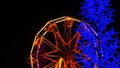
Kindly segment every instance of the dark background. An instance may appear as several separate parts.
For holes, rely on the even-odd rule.
[[[80,11],[80,5],[82,4],[80,4],[82,0],[78,1],[80,0],[59,1],[59,0],[54,1],[48,0],[41,1],[43,0],[35,1],[36,0],[31,1],[19,1],[15,4],[17,5],[16,10],[17,10],[16,13],[16,20],[15,27],[13,29],[15,33],[12,35],[15,36],[15,39],[11,40],[11,43],[15,46],[11,47],[13,48],[13,55],[15,56],[10,56],[13,58],[9,60],[14,62],[12,63],[13,62],[9,62],[13,64],[10,65],[10,68],[29,68],[29,67],[26,61],[29,56],[29,55],[32,45],[35,34],[40,30],[42,26],[44,26],[45,23],[50,20],[56,18],[63,16],[71,16],[77,18],[79,18],[79,16],[77,15]],[[115,30],[120,32],[120,2],[119,4],[118,0],[112,0],[112,7],[118,9],[114,12],[115,14],[115,18],[114,16],[115,22],[112,24],[111,25],[115,26]],[[15,61],[12,60],[14,59]]]

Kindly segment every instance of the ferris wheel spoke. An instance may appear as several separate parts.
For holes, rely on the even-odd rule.
[[[74,38],[70,39],[68,43],[66,44],[69,45],[74,41],[75,41],[76,38],[78,38],[79,34],[80,33],[76,33],[73,37]],[[78,40],[79,39],[77,39],[77,40]]]
[[[48,40],[44,37],[44,41],[43,42],[48,45],[51,49],[61,51],[59,52],[65,53],[60,49],[59,48],[59,47],[53,44]]]
[[[51,68],[55,67],[55,63],[57,62],[52,62],[48,64],[43,68]]]
[[[50,48],[54,50],[55,48],[56,50],[56,46],[44,37],[44,41],[42,41],[50,47]]]
[[[56,32],[56,35],[58,36],[56,36],[63,45],[66,45],[66,43],[62,37],[61,36],[59,32]]]
[[[57,52],[57,50],[55,50],[53,51],[47,52],[42,55],[46,55]]]
[[[76,64],[78,68],[82,68],[77,61],[73,62]]]
[[[53,59],[43,55],[42,54],[43,58],[44,58],[53,62],[55,62],[57,61]]]
[[[48,57],[61,57],[58,55],[45,55]]]
[[[76,44],[75,42],[74,47],[73,51],[74,51],[79,54],[80,54],[80,51],[77,51],[78,43],[78,42],[80,39],[80,34],[78,34]]]
[[[48,59],[53,61],[53,59],[51,58],[60,57],[59,55],[54,55],[54,53],[57,53],[57,50],[55,50],[53,51],[47,52],[42,55],[39,56],[41,56]]]

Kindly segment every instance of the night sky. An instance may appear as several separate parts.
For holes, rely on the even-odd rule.
[[[13,52],[15,56],[12,58],[15,58],[15,62],[13,63],[12,64],[10,68],[28,68],[30,67],[26,64],[27,59],[29,56],[29,55],[32,45],[35,34],[40,30],[42,26],[44,26],[45,23],[50,20],[53,19],[64,16],[71,16],[77,18],[81,18],[77,15],[80,11],[80,4],[82,0],[81,1],[77,0],[61,1],[55,0],[57,1],[46,0],[42,1],[42,0],[37,1],[33,0],[34,1],[21,1],[16,3],[18,3],[17,6],[16,18],[17,22],[16,20],[15,31],[15,39],[12,41],[15,41],[15,45],[14,47],[15,51]],[[115,21],[112,25],[116,26],[115,27],[115,30],[120,32],[120,2],[119,4],[118,0],[112,0],[112,2],[111,2],[113,6],[111,7],[118,9],[114,12],[115,14],[115,18],[114,16]]]

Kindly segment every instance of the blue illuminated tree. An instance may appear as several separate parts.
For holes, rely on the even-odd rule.
[[[81,12],[78,14],[83,17],[83,21],[84,20],[90,24],[95,31],[96,31],[98,35],[97,40],[98,38],[98,44],[97,49],[96,51],[94,47],[90,47],[92,43],[93,43],[95,43],[91,40],[93,40],[89,35],[91,34],[84,32],[79,28],[76,29],[76,31],[82,33],[80,34],[84,36],[84,40],[88,40],[87,42],[89,43],[84,49],[84,45],[83,47],[78,46],[80,47],[78,47],[81,51],[83,48],[83,52],[86,54],[88,54],[91,59],[91,61],[88,61],[84,63],[89,67],[87,68],[92,68],[95,66],[91,66],[97,64],[99,68],[120,68],[119,65],[120,67],[120,60],[119,47],[120,49],[119,45],[120,41],[118,39],[118,32],[114,31],[114,27],[112,26],[110,30],[107,29],[107,27],[110,23],[114,22],[113,18],[114,16],[113,11],[114,13],[114,9],[110,8],[112,5],[110,4],[110,0],[84,0],[84,2],[82,4],[81,8]],[[99,56],[95,58],[92,52],[96,52],[97,51],[98,55]],[[80,45],[83,45],[82,42],[84,41],[80,41]],[[77,26],[81,26],[80,24]],[[81,60],[79,59],[78,59],[79,61]],[[89,37],[85,37],[88,36],[89,36]],[[91,42],[90,44],[89,42]],[[87,51],[88,50],[90,51]]]
[[[114,22],[113,17],[113,15],[114,17],[113,12],[115,10],[110,8],[111,4],[109,4],[110,0],[84,0],[84,2],[82,4],[80,15],[82,16],[85,21],[87,21],[93,25],[97,27],[98,27],[99,32],[100,31],[102,31],[107,27],[105,26],[112,22]]]

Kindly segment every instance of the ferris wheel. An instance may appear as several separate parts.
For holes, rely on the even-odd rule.
[[[66,16],[62,16],[64,17],[57,18],[53,20],[48,21],[38,32],[35,36],[31,50],[30,54],[31,68],[82,68],[82,64],[79,62],[81,58],[82,61],[87,61],[91,60],[91,56],[90,58],[89,54],[83,53],[85,51],[81,51],[85,48],[86,48],[90,46],[87,44],[88,42],[81,39],[85,38],[82,36],[85,34],[75,31],[74,32],[75,25],[80,23],[82,26],[76,28],[81,28],[81,30],[88,32],[90,36],[94,37],[92,41],[93,41],[96,43],[89,47],[93,47],[96,47],[97,45],[95,36],[97,36],[97,33],[91,28],[89,24],[81,22],[81,20],[74,18]],[[97,49],[95,49],[96,54],[95,54],[97,57]],[[82,40],[83,42],[83,44],[79,41]],[[85,46],[82,46],[83,45]]]

